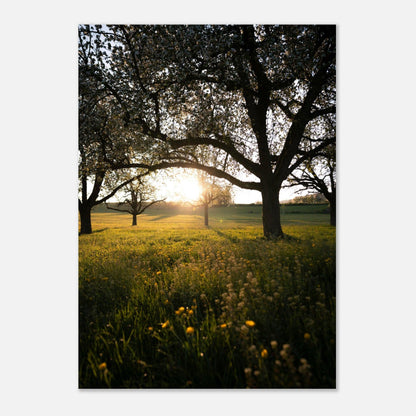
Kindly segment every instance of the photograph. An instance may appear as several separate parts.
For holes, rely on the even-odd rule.
[[[336,24],[79,24],[78,33],[78,389],[337,389],[336,260]]]

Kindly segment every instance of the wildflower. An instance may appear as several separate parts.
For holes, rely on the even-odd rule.
[[[168,320],[162,324],[162,329],[166,328],[169,324],[169,320]]]
[[[274,340],[273,340],[270,342],[272,349],[276,349],[278,345],[278,342]]]
[[[251,375],[252,371],[252,369],[250,368],[246,368],[245,367],[244,372],[246,375],[247,376],[249,377]]]
[[[267,349],[263,349],[261,352],[261,356],[262,358],[266,358],[268,357],[268,353]]]
[[[153,331],[153,327],[149,326],[148,329],[149,331]]]
[[[225,323],[223,324],[221,324],[220,327],[221,329],[225,329],[227,326],[227,324]]]
[[[178,310],[181,312],[184,312],[185,310],[185,308],[184,307],[180,307]]]
[[[247,320],[245,323],[247,327],[251,328],[255,326],[256,325],[254,321],[250,320]]]
[[[304,335],[304,339],[307,340],[308,340],[312,337],[311,336],[309,333],[305,333]]]
[[[189,309],[188,312],[189,315],[192,315],[193,314],[193,310],[191,309]]]
[[[249,328],[245,325],[242,325],[240,329],[242,334],[247,334],[249,332]]]
[[[161,271],[157,271],[156,274],[156,275],[160,275],[162,272]]]
[[[194,328],[192,327],[187,327],[186,332],[186,334],[193,334],[194,332]]]
[[[100,369],[98,370],[105,370],[107,368],[107,364],[104,362],[100,364],[98,368]]]

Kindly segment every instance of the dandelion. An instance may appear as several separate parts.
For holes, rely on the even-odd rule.
[[[169,320],[168,320],[162,324],[162,329],[165,329],[169,324]]]
[[[267,349],[263,349],[261,352],[261,356],[262,358],[266,358],[268,357],[268,353]]]
[[[254,321],[250,320],[247,320],[245,323],[247,327],[251,328],[255,326],[256,325]]]
[[[98,368],[100,369],[98,370],[105,370],[107,368],[107,364],[104,362],[100,364]]]
[[[153,331],[153,327],[149,326],[148,329],[149,331]]]
[[[193,310],[191,309],[189,309],[188,312],[189,315],[193,315]]]
[[[177,310],[180,312],[184,312],[185,310],[185,308],[183,307],[181,307]]]
[[[187,327],[186,332],[186,334],[193,334],[195,330],[194,329],[193,327]]]
[[[307,340],[308,340],[312,337],[311,336],[309,333],[305,333],[304,335],[304,339]]]
[[[223,324],[221,324],[220,327],[221,329],[225,329],[227,326],[227,324],[225,323]]]
[[[160,275],[162,272],[161,271],[157,271],[156,275]]]

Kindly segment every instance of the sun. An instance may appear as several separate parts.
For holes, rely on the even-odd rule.
[[[177,171],[176,174],[170,176],[164,183],[163,192],[168,200],[176,202],[195,202],[199,199],[202,190],[197,176],[192,172],[183,172]]]
[[[190,174],[182,174],[177,177],[175,181],[175,192],[178,196],[178,200],[191,202],[199,199],[201,192],[201,188],[197,177]]]

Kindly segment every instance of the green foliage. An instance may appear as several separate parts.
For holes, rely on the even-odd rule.
[[[79,281],[80,316],[79,383],[81,388],[246,388],[302,388],[309,387],[332,388],[335,383],[335,230],[325,225],[286,226],[284,231],[292,238],[275,242],[263,239],[260,223],[234,220],[204,229],[198,218],[183,215],[168,219],[146,214],[138,227],[121,226],[116,229],[109,221],[128,216],[115,214],[93,214],[94,228],[102,231],[79,237]]]

